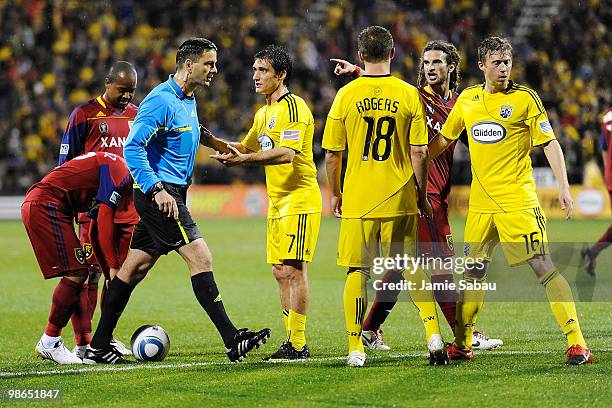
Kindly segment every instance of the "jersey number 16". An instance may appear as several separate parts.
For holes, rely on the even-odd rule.
[[[370,155],[370,149],[372,154],[372,158],[377,161],[383,161],[389,158],[391,152],[392,142],[392,136],[394,133],[396,125],[394,117],[385,116],[378,119],[371,117],[364,116],[363,118],[367,124],[366,136],[362,160],[367,161]],[[384,141],[384,151],[380,155],[380,145],[381,141]],[[376,135],[372,144],[372,138],[374,134],[374,130]]]

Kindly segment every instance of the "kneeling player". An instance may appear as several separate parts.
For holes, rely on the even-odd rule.
[[[96,224],[98,228],[100,254],[105,263],[118,268],[118,255],[116,250],[113,217],[123,193],[129,189],[131,180],[125,161],[112,153],[89,153],[78,157],[55,169],[44,178],[29,189],[21,209],[22,219],[42,272],[45,279],[62,277],[54,291],[49,319],[43,335],[36,346],[36,352],[41,357],[62,364],[81,364],[82,360],[72,353],[64,346],[61,336],[61,331],[66,325],[77,303],[83,285],[88,276],[88,258],[90,253],[82,248],[73,226],[74,217],[79,213],[85,212],[96,213]]]

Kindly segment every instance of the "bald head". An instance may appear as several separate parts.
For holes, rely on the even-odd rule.
[[[135,92],[137,81],[137,73],[133,65],[125,61],[117,61],[110,68],[105,80],[105,88],[104,98],[116,108],[124,109],[132,99]]]
[[[137,73],[133,65],[126,61],[116,61],[111,67],[106,77],[110,82],[114,82],[118,76],[122,76],[127,78],[131,78],[136,80],[137,76]]]

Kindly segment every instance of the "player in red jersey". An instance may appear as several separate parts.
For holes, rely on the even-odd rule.
[[[602,120],[602,126],[601,145],[604,168],[604,176],[607,189],[612,203],[612,148],[609,147],[612,140],[612,108],[607,111]],[[584,246],[581,253],[584,266],[590,275],[595,276],[596,259],[600,252],[612,244],[612,224],[593,246]]]
[[[75,157],[88,152],[110,152],[123,158],[123,147],[138,108],[130,103],[134,95],[137,82],[137,74],[130,62],[118,61],[112,65],[105,80],[105,90],[104,94],[76,107],[71,115],[60,146],[59,165]],[[89,235],[90,227],[90,218],[81,213],[78,217],[80,242],[84,248],[89,249],[88,253],[92,260],[90,275],[81,292],[79,305],[75,309],[71,319],[75,334],[76,345],[74,351],[78,356],[82,357],[91,338],[91,322],[97,302],[98,286],[100,271],[95,252],[91,250],[93,237]],[[114,218],[116,237],[121,263],[126,259],[133,230],[139,219],[130,192],[117,210]],[[103,287],[101,301],[103,302],[107,284],[111,276],[108,268],[102,268],[106,281]],[[115,346],[124,354],[130,354],[129,350],[116,340]]]
[[[113,271],[117,271],[120,265],[115,236],[114,215],[123,195],[129,196],[132,181],[124,159],[111,153],[99,152],[90,152],[55,168],[45,177],[29,189],[21,209],[22,219],[43,275],[45,279],[62,277],[54,291],[49,318],[43,335],[36,346],[37,353],[43,358],[62,364],[81,364],[82,360],[65,348],[60,335],[78,302],[82,288],[89,275],[90,255],[91,247],[83,248],[74,230],[73,219],[78,214],[88,212],[93,219],[90,227],[97,229],[97,240],[94,244],[101,262]]]
[[[429,41],[423,49],[417,82],[421,100],[425,107],[429,140],[435,137],[441,129],[458,97],[457,90],[460,79],[460,57],[454,44],[442,41]],[[420,217],[418,226],[419,254],[425,257],[446,260],[454,256],[453,241],[448,216],[448,197],[451,189],[450,172],[452,166],[455,143],[431,162],[429,166],[427,196],[433,210],[431,219]],[[380,327],[396,304],[399,291],[377,291],[376,298],[368,315],[363,324],[363,341],[366,346],[373,349],[390,350],[389,346],[384,343]],[[456,304],[458,293],[453,289],[446,289],[447,285],[453,282],[453,270],[438,268],[451,262],[433,263],[431,282],[434,286],[434,295],[449,325],[454,332],[456,321]],[[492,349],[503,344],[502,340],[489,338],[475,330],[472,346],[476,349]],[[343,60],[331,59],[337,64],[334,72],[338,75],[350,73],[354,76],[359,76],[361,72],[360,68]],[[403,279],[402,274],[390,269],[383,277],[382,282],[397,283]],[[467,145],[467,137],[464,133],[461,139]]]

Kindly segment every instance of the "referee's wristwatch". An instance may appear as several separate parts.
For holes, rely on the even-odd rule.
[[[156,194],[160,192],[165,189],[163,183],[161,182],[157,182],[153,187],[153,188],[151,191],[151,197],[154,198]]]

